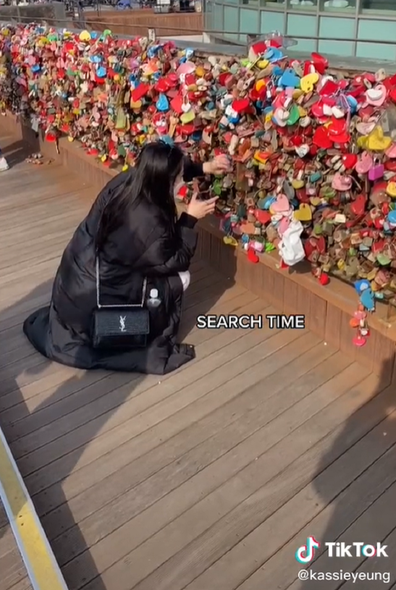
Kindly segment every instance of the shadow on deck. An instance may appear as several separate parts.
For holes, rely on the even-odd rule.
[[[40,166],[25,163],[23,146],[7,137],[0,142],[14,168],[0,176],[0,421],[70,590],[250,590],[318,588],[316,581],[299,582],[295,551],[311,534],[322,542],[311,571],[358,572],[359,589],[390,588],[394,582],[363,580],[370,571],[396,572],[395,558],[396,534],[396,426],[395,386],[387,386],[390,367],[383,366],[383,379],[306,331],[252,330],[197,330],[195,316],[207,313],[267,314],[275,311],[270,305],[198,259],[192,265],[192,282],[186,300],[183,323],[186,340],[196,346],[197,360],[173,374],[162,378],[129,374],[86,373],[48,362],[33,351],[21,332],[21,324],[30,311],[49,302],[52,279],[64,246],[96,195],[57,163]],[[0,513],[0,565],[2,590],[28,590],[30,586],[24,577],[6,520]],[[327,541],[382,543],[388,545],[389,558],[330,559],[323,544]],[[332,579],[323,588],[352,590],[353,584]]]

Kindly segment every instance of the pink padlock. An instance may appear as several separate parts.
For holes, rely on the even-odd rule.
[[[368,173],[368,177],[370,181],[376,181],[384,177],[384,166],[381,164],[374,164],[374,166],[370,169]]]
[[[356,311],[355,313],[354,311],[354,316],[357,320],[361,321],[365,319],[367,316],[367,314],[363,311]]]
[[[251,245],[254,251],[259,252],[261,252],[260,253],[264,251],[264,245],[262,242],[254,241]]]

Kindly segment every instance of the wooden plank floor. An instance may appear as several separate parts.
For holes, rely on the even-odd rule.
[[[193,326],[197,313],[270,313],[275,310],[229,278],[221,277],[199,259],[192,264],[192,282],[186,299],[182,330],[188,342],[196,345],[197,359],[174,374],[162,377],[77,371],[48,362],[33,351],[21,333],[21,325],[28,312],[48,302],[52,279],[62,250],[94,196],[91,189],[57,164],[39,167],[24,163],[23,145],[2,137],[0,142],[14,167],[0,176],[0,420],[70,590],[250,590],[318,588],[314,582],[299,582],[295,552],[311,534],[321,541],[359,541],[389,544],[389,560],[329,559],[322,543],[312,571],[395,571],[396,507],[396,418],[395,386],[384,388],[384,381],[306,331],[252,330],[198,330]],[[395,577],[388,583],[359,581],[359,588],[391,588]],[[352,584],[328,580],[323,587],[352,589]],[[4,590],[29,588],[15,576]],[[0,566],[12,548],[0,544]]]

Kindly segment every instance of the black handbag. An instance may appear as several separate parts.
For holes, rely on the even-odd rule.
[[[96,276],[97,308],[94,313],[93,322],[92,344],[95,349],[123,349],[144,348],[147,344],[147,339],[150,331],[149,310],[144,307],[147,287],[147,278],[144,279],[141,303],[137,304],[113,305],[101,305],[100,300],[99,257],[96,257]]]

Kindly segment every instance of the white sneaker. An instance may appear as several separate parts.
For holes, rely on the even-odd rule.
[[[1,157],[0,155],[0,172],[5,171],[9,169],[9,166],[7,161],[5,157]]]

